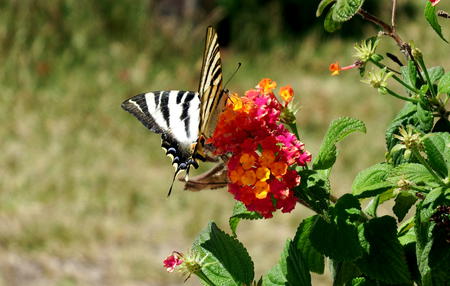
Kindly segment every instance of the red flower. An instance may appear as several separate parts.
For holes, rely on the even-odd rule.
[[[235,95],[231,96],[231,103],[227,105],[226,110],[221,114],[214,135],[207,141],[216,147],[215,152],[218,155],[232,154],[227,164],[229,181],[228,191],[233,194],[235,199],[244,203],[248,210],[257,212],[268,219],[276,209],[280,209],[284,212],[289,212],[295,207],[297,200],[294,194],[293,189],[300,184],[300,177],[294,169],[295,165],[304,167],[311,159],[311,154],[304,149],[304,145],[280,123],[280,112],[283,107],[272,92],[277,84],[269,79],[263,79],[258,85],[256,90],[248,90],[243,98],[237,98]],[[287,86],[285,93],[294,94]]]
[[[177,266],[183,263],[182,254],[175,251],[172,254],[163,261],[164,266],[168,272],[173,272]]]
[[[441,0],[428,0],[431,2],[432,6],[433,6],[437,5],[440,1]]]

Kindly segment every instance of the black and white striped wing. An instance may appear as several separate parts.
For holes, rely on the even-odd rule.
[[[214,131],[219,115],[222,111],[226,102],[227,96],[222,87],[222,68],[217,34],[212,27],[208,27],[206,36],[205,47],[203,58],[203,62],[199,87],[200,103],[200,120],[199,133],[207,138],[211,137]]]
[[[162,146],[165,150],[167,155],[172,158],[172,164],[178,169],[186,169],[189,165],[194,163],[192,159],[192,155],[195,144],[198,138],[198,131],[200,111],[199,112],[200,101],[199,94],[191,91],[181,91],[173,90],[171,91],[156,91],[137,95],[124,101],[121,106],[127,111],[133,115],[146,127],[152,131],[161,134],[162,140]]]

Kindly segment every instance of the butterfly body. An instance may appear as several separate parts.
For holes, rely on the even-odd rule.
[[[217,35],[210,26],[207,30],[203,62],[198,92],[177,90],[148,92],[137,95],[124,101],[120,106],[133,115],[146,127],[153,132],[161,134],[162,147],[170,158],[176,170],[174,180],[179,171],[185,170],[188,174],[190,166],[198,167],[197,159],[204,160],[204,141],[213,134],[218,116],[224,107],[227,96],[222,87],[222,70]]]

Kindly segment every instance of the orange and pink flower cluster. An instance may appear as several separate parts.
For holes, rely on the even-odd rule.
[[[234,195],[235,199],[244,203],[248,210],[257,212],[267,218],[272,217],[272,213],[278,209],[289,213],[295,206],[297,201],[293,189],[300,184],[300,177],[295,170],[294,166],[305,166],[311,159],[310,153],[305,150],[304,146],[280,121],[280,113],[292,99],[293,91],[290,86],[281,88],[280,95],[285,102],[284,106],[278,101],[273,92],[276,87],[276,83],[269,79],[263,79],[255,89],[247,91],[244,97],[240,98],[236,95],[231,95],[225,111],[221,115],[214,134],[208,141],[215,146],[217,155],[231,154],[228,164],[228,175],[229,179],[228,190]]]

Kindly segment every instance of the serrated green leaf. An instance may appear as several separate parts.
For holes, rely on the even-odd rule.
[[[435,172],[439,174],[443,178],[449,177],[450,161],[450,133],[432,133],[430,136],[426,137],[423,141],[424,150],[428,158],[428,162]]]
[[[410,243],[415,243],[416,241],[416,237],[414,227],[414,217],[411,217],[406,221],[399,227],[398,234],[399,242],[404,246]]]
[[[415,163],[405,163],[398,166],[391,170],[388,176],[388,180],[394,185],[396,185],[398,181],[403,180],[407,180],[419,185],[426,184],[431,184],[435,182],[435,178],[429,172],[426,167],[421,164]]]
[[[341,221],[337,222],[327,222],[321,216],[316,222],[313,227],[310,238],[314,247],[328,257],[337,261],[349,261],[361,256],[361,248],[359,244],[357,230],[355,226],[350,224],[347,224]]]
[[[230,229],[231,229],[234,236],[236,236],[236,230],[239,223],[241,219],[246,219],[251,220],[260,219],[264,218],[261,215],[256,212],[248,211],[245,205],[241,202],[236,202],[233,209],[233,213],[229,220]]]
[[[447,72],[440,80],[438,86],[438,93],[443,94],[450,94],[450,72]]]
[[[298,252],[295,245],[292,241],[288,240],[282,253],[279,261],[267,274],[263,276],[263,286],[270,286],[293,285],[306,286],[311,285],[311,278],[308,267],[305,262],[300,252]]]
[[[439,80],[444,76],[445,72],[444,68],[441,66],[437,66],[429,68],[428,67],[427,71],[429,75],[430,79],[431,82],[434,83]],[[425,75],[422,71],[422,76],[425,77]]]
[[[429,193],[424,201],[418,205],[415,217],[415,226],[417,242],[417,258],[423,286],[434,285],[443,285],[450,280],[450,272],[447,270],[450,269],[450,245],[446,241],[448,233],[443,229],[438,229],[436,223],[430,219],[436,211],[437,206],[442,205],[450,205],[450,200],[445,195],[443,189],[436,189]]]
[[[337,22],[343,22],[347,21],[353,17],[358,11],[360,9],[364,2],[364,0],[337,0],[334,11],[333,12],[333,20]]]
[[[399,222],[403,220],[404,216],[405,217],[409,210],[415,203],[417,201],[417,197],[413,194],[406,191],[403,191],[398,194],[395,200],[395,204],[393,207],[393,211],[395,215],[396,215]]]
[[[359,276],[361,273],[358,267],[352,262],[338,262],[331,260],[330,263],[332,276],[333,278],[333,286],[342,286],[344,285],[353,278]]]
[[[334,21],[332,17],[335,4],[334,4],[329,11],[326,16],[324,22],[324,29],[328,32],[332,33],[341,28],[341,23]]]
[[[351,210],[360,210],[360,205],[358,200],[354,196],[347,194],[337,200],[336,207],[329,212],[333,215],[326,220],[322,216],[318,216],[312,228],[310,236],[310,240],[314,248],[337,262],[342,261],[350,261],[360,256],[362,250],[359,243],[357,227],[352,223],[357,221],[358,219]]]
[[[370,167],[362,171],[358,174],[353,182],[352,187],[352,194],[360,198],[371,197],[382,193],[393,186],[392,183],[388,182],[386,178],[388,174],[391,170],[392,166],[388,164],[381,163]]]
[[[438,19],[436,13],[436,8],[432,5],[430,1],[427,1],[427,3],[424,12],[425,17],[428,22],[435,32],[439,35],[441,39],[448,43],[446,39],[444,37],[442,33],[441,27],[438,22]]]
[[[301,177],[301,181],[299,186],[294,189],[295,195],[298,198],[308,203],[311,209],[319,213],[328,208],[329,204],[329,195],[330,185],[328,177],[328,172],[325,170],[302,170],[297,172]]]
[[[357,131],[365,133],[366,129],[364,123],[359,120],[347,117],[343,117],[335,120],[331,123],[326,135],[323,141],[318,154],[313,164],[314,169],[328,169],[332,167],[336,160],[337,153],[335,144],[343,139],[350,134]]]
[[[253,263],[247,251],[241,243],[237,239],[232,237],[219,229],[215,223],[210,223],[207,228],[202,231],[194,242],[193,247],[194,251],[204,256],[209,255],[204,262],[208,265],[201,269],[211,281],[217,285],[250,285],[254,278],[254,274]]]
[[[396,220],[388,215],[383,217],[375,218],[365,223],[360,237],[362,245],[364,246],[364,253],[357,263],[362,272],[372,279],[381,281],[392,284],[403,283],[411,283],[410,275],[401,244],[397,238]]]
[[[322,14],[326,7],[327,7],[332,3],[336,1],[337,0],[322,0],[319,4],[317,9],[316,12],[316,17],[318,17]]]
[[[324,270],[324,256],[314,248],[311,242],[310,237],[311,230],[313,225],[318,218],[318,215],[316,215],[306,219],[302,221],[298,228],[295,236],[293,240],[297,247],[297,251],[301,252],[302,257],[304,258],[305,262],[308,266],[309,270],[316,273],[322,274]]]
[[[432,112],[424,108],[423,108],[421,104],[418,104],[417,107],[417,111],[416,118],[418,119],[417,124],[418,122],[417,126],[420,129],[430,128],[430,126],[432,126],[434,119]]]

